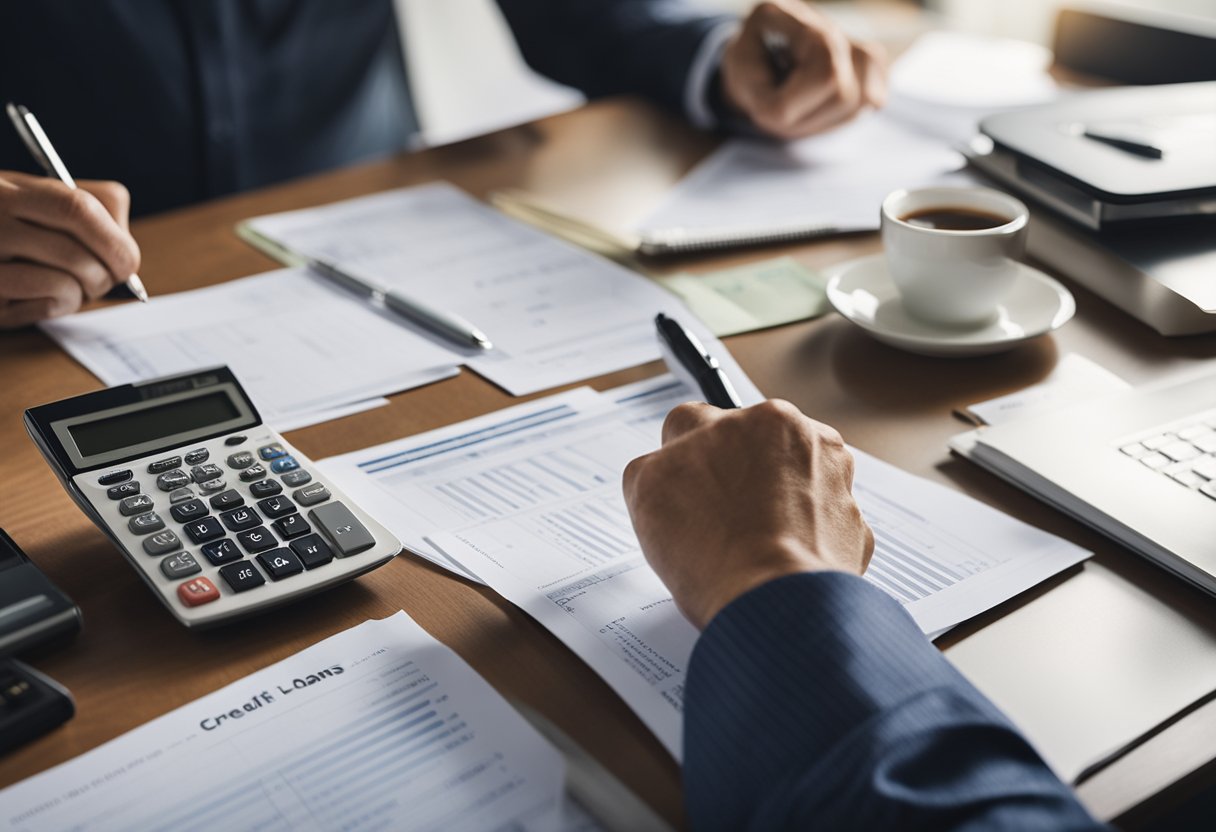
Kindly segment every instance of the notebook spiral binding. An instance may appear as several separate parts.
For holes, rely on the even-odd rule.
[[[815,222],[763,229],[668,229],[645,232],[638,241],[637,251],[644,256],[657,257],[701,253],[730,249],[811,240],[826,236],[847,233],[849,229],[843,229],[830,224]]]

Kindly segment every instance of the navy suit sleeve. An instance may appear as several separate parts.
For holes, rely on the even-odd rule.
[[[592,98],[613,94],[630,93],[644,95],[673,110],[684,111],[687,76],[702,41],[711,30],[735,18],[708,14],[681,0],[497,0],[530,67],[559,82],[576,87]]]
[[[870,829],[1101,829],[1007,719],[951,666],[896,602],[860,578],[842,573],[816,573],[781,578],[747,593],[718,614],[702,634],[690,663],[685,700],[684,782],[688,817],[693,830]]]

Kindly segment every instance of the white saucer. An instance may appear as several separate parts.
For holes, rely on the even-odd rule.
[[[887,270],[885,255],[880,253],[828,268],[827,298],[839,313],[881,342],[921,355],[958,357],[989,354],[1008,350],[1026,341],[1057,329],[1075,314],[1075,301],[1070,292],[1057,281],[1040,271],[1020,263],[1017,281],[991,323],[971,329],[951,328],[925,323],[907,314]]]

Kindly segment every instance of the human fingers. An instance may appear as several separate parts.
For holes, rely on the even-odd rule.
[[[17,260],[46,265],[70,275],[78,281],[86,298],[96,298],[102,296],[116,284],[116,278],[96,256],[71,235],[9,217],[0,217],[0,261]]]
[[[57,181],[46,178],[11,179],[7,174],[0,180],[0,215],[5,215],[70,234],[97,256],[117,279],[121,280],[138,271],[140,256],[138,246],[127,230],[122,227],[95,195],[83,189],[72,189]]]
[[[852,56],[854,69],[861,86],[862,99],[866,105],[876,108],[880,108],[885,105],[887,96],[887,65],[885,52],[880,45],[866,42],[852,42]]]
[[[72,312],[79,308],[83,300],[83,293],[80,284],[71,276],[61,271],[37,264],[10,262],[0,264],[0,325],[8,327],[24,325],[36,319],[27,317],[41,306],[41,313],[38,317],[54,317]]]
[[[94,195],[102,204],[123,230],[129,229],[129,216],[131,201],[129,190],[119,182],[104,180],[77,180],[78,187]]]
[[[664,445],[692,431],[713,423],[723,416],[723,410],[703,402],[688,402],[673,408],[668,414],[664,421],[662,428],[662,441]]]

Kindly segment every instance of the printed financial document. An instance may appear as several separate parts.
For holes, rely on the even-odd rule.
[[[679,757],[684,674],[697,636],[641,554],[622,498],[621,473],[630,460],[659,446],[661,424],[670,408],[695,396],[669,376],[599,394],[581,390],[542,399],[459,425],[320,463],[321,467],[411,547],[443,565],[454,562],[540,621],[610,683],[671,752]],[[876,552],[866,577],[901,602],[925,633],[935,635],[1025,590],[1088,556],[1084,550],[1019,522],[954,491],[923,480],[857,451],[856,497],[876,536]],[[750,383],[741,395],[749,404],[759,399]],[[731,374],[736,383],[747,380],[737,369]]]
[[[384,620],[366,622],[159,718],[69,762],[0,791],[0,828],[7,830],[73,829],[78,832],[168,830],[311,830],[366,829],[419,830],[483,829],[560,830],[565,766],[559,753],[460,658],[401,612]]]
[[[297,427],[335,417],[359,403],[456,375],[460,359],[360,300],[301,269],[286,269],[185,292],[155,297],[145,305],[123,305],[43,322],[42,329],[106,385],[119,385],[222,364],[229,365],[250,395],[264,420],[275,427]]]
[[[327,260],[441,310],[460,315],[485,332],[496,348],[488,353],[457,359],[514,395],[523,395],[658,359],[653,320],[660,310],[680,317],[681,304],[642,276],[509,218],[444,182],[357,198],[325,206],[250,219],[243,234],[292,251]]]

